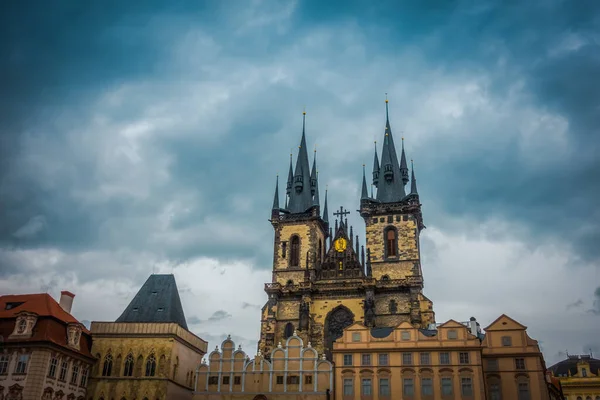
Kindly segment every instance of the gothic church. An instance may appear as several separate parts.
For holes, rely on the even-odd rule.
[[[334,213],[335,223],[330,226],[326,191],[322,210],[320,201],[316,156],[310,168],[307,149],[304,112],[302,134],[295,168],[290,160],[284,206],[280,207],[278,182],[276,186],[270,222],[275,230],[272,281],[264,285],[268,300],[262,311],[259,350],[265,356],[294,333],[330,359],[333,341],[341,336],[344,328],[358,321],[370,328],[393,327],[405,321],[423,329],[435,321],[432,303],[423,293],[423,280],[420,259],[419,234],[424,227],[414,171],[411,171],[410,192],[406,193],[405,187],[409,182],[409,172],[403,143],[399,162],[389,121],[388,102],[386,98],[386,124],[380,161],[376,149],[372,175],[376,193],[369,195],[364,170],[360,203],[360,215],[364,218],[366,229],[366,243],[362,247],[345,217],[350,213],[342,208]]]

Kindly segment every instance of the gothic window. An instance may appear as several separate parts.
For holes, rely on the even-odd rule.
[[[385,250],[385,258],[397,256],[397,233],[394,227],[388,227],[385,231],[385,241],[386,245]]]
[[[295,329],[293,324],[291,323],[287,323],[284,330],[284,338],[286,339],[292,336],[294,332]]]
[[[289,266],[292,267],[296,267],[300,266],[300,238],[295,235],[291,237],[290,244],[290,262]]]
[[[111,376],[112,368],[113,361],[112,356],[109,352],[105,357],[103,366],[102,375],[103,376]]]
[[[398,310],[397,302],[393,299],[389,301],[389,312],[392,314],[396,314]]]
[[[133,375],[134,363],[134,359],[131,353],[127,355],[124,366],[123,375],[123,376],[127,377],[131,377]]]
[[[282,242],[281,247],[282,245],[282,255],[281,253],[282,258],[286,258],[287,242]]]
[[[155,376],[156,366],[156,360],[154,354],[151,354],[148,358],[146,363],[146,367],[145,376]]]

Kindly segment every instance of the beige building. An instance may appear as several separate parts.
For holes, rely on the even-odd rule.
[[[335,376],[335,398],[340,400],[361,399],[400,399],[423,400],[435,399],[512,400],[550,400],[543,358],[536,341],[529,337],[524,326],[503,314],[482,332],[473,317],[469,322],[461,323],[452,320],[429,329],[419,329],[406,322],[394,328],[369,328],[357,323],[347,328],[342,337],[334,344]]]
[[[209,363],[202,363],[197,372],[196,387],[194,400],[204,400],[221,399],[225,400],[242,399],[258,400],[285,399],[293,400],[326,399],[331,391],[333,383],[333,365],[315,350],[309,343],[305,346],[301,338],[294,332],[286,341],[285,345],[279,344],[271,353],[268,361],[260,352],[252,361],[241,348],[236,349],[233,341],[229,337],[209,355]]]
[[[91,377],[88,400],[168,400],[191,399],[195,371],[206,352],[207,343],[188,330],[176,285],[174,275],[151,275],[123,313],[115,322],[92,322],[91,328],[93,340],[92,352],[98,360]]]
[[[39,399],[46,400],[81,400],[85,399],[89,370],[95,360],[90,353],[91,339],[89,331],[70,314],[74,295],[67,291],[62,291],[59,305],[48,293],[0,296],[0,399],[7,400]]]
[[[591,355],[568,355],[566,359],[555,364],[548,368],[553,377],[557,378],[560,382],[566,399],[571,400],[600,400],[600,360],[595,358]]]

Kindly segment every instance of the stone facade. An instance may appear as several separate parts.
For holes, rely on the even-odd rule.
[[[217,347],[209,356],[209,364],[202,362],[196,374],[194,400],[221,399],[225,400],[244,399],[255,399],[259,400],[270,399],[305,400],[327,398],[333,386],[333,368],[331,363],[319,356],[316,350],[309,344],[305,346],[301,338],[294,333],[286,340],[285,345],[278,344],[267,360],[260,352],[252,361],[241,348],[237,348],[229,336],[221,345],[221,350]]]
[[[190,399],[192,395],[194,373],[206,351],[207,343],[182,327],[175,323],[133,323],[93,322],[91,328],[93,340],[92,352],[98,360],[92,372],[89,388],[89,398],[94,400],[123,399],[127,400],[134,399],[169,400]]]

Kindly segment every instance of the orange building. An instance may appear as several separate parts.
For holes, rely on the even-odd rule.
[[[74,294],[63,290],[59,304],[48,294],[7,295],[0,297],[0,360],[0,399],[14,400],[29,399],[54,399],[81,400],[85,398],[89,371],[95,360],[90,353],[91,339],[89,331],[76,319],[70,313]]]
[[[600,400],[600,360],[595,358],[591,355],[568,355],[566,359],[559,362],[550,367],[549,370],[554,379],[558,379],[563,389],[566,398],[570,400]]]
[[[334,344],[335,380],[335,398],[340,400],[361,399],[397,399],[426,400],[430,399],[549,400],[549,390],[545,375],[544,361],[537,342],[529,337],[524,326],[503,314],[482,332],[474,318],[468,322],[460,323],[453,320],[425,329],[416,328],[405,321],[394,328],[369,328],[357,323],[347,328],[342,337]]]
[[[319,357],[318,353],[309,342],[306,346],[295,331],[286,341],[285,347],[281,343],[271,352],[269,361],[260,352],[252,361],[239,346],[237,350],[233,341],[229,337],[209,355],[209,364],[203,362],[196,374],[194,400],[231,399],[254,399],[258,400],[275,399],[303,400],[328,398],[333,384],[333,365],[323,355]]]

